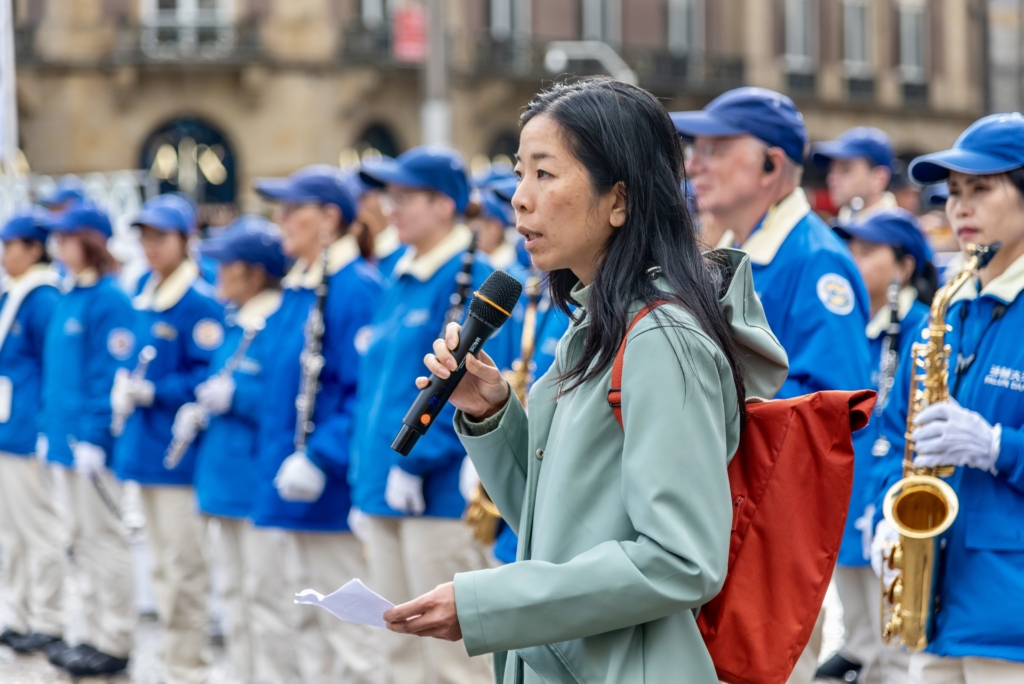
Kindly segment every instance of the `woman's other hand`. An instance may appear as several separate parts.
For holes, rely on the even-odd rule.
[[[492,359],[481,349],[476,355],[468,354],[465,364],[467,372],[450,397],[450,403],[466,414],[478,420],[482,420],[496,413],[506,404],[510,393],[508,385]],[[458,347],[461,327],[458,323],[450,323],[446,330],[445,338],[435,340],[432,354],[427,354],[424,358],[425,365],[431,373],[443,379],[447,378],[458,368],[458,364],[451,352]],[[428,385],[429,379],[422,376],[416,379],[416,386],[422,390]]]
[[[457,614],[453,582],[449,582],[438,586],[433,590],[422,596],[385,612],[383,616],[390,631],[424,637],[432,637],[449,641],[458,641],[462,639],[462,633]]]

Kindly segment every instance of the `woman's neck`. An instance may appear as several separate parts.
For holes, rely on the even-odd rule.
[[[186,260],[187,259],[182,259],[181,261],[166,269],[157,270],[161,281],[165,281],[176,271],[177,271]]]
[[[991,281],[1000,276],[1018,259],[1024,256],[1024,239],[1011,244],[1005,244],[999,250],[986,268],[980,271],[978,275],[981,289],[985,289]]]

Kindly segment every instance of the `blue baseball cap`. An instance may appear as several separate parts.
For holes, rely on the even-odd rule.
[[[287,259],[282,248],[281,232],[277,226],[266,218],[256,215],[242,215],[231,222],[220,236],[206,241],[201,245],[200,250],[202,254],[221,263],[244,262],[262,266],[270,276],[278,278],[283,277],[287,269]]]
[[[514,176],[510,178],[501,180],[491,183],[489,187],[495,194],[499,198],[510,203],[516,191],[519,181],[518,177]]]
[[[147,226],[163,232],[179,232],[187,236],[192,230],[195,223],[195,215],[191,204],[183,197],[176,193],[169,193],[151,198],[144,203],[139,214],[132,223],[132,227]]]
[[[779,147],[794,161],[802,164],[808,137],[802,115],[790,98],[780,93],[760,87],[744,87],[728,91],[713,100],[703,110],[670,113],[674,125],[683,137],[692,138],[699,136],[723,137],[749,134],[774,147]]]
[[[473,176],[472,183],[474,187],[480,188],[494,184],[496,182],[505,180],[516,177],[512,167],[503,163],[489,164],[485,169]]]
[[[947,179],[951,170],[974,175],[989,175],[1007,172],[1024,166],[1024,117],[1019,113],[990,115],[978,120],[962,133],[951,149],[921,156],[914,159],[909,168],[909,175],[915,182],[924,185]]]
[[[921,205],[926,207],[929,206],[945,205],[949,195],[949,190],[947,182],[942,182],[926,186],[921,192]]]
[[[58,206],[70,201],[79,202],[85,199],[85,187],[83,181],[77,177],[73,176],[66,176],[58,181],[54,190],[48,196],[38,198],[39,203],[45,207],[49,208]]]
[[[349,224],[356,218],[358,194],[344,172],[340,168],[322,164],[304,167],[285,178],[260,178],[255,181],[254,186],[257,192],[268,199],[281,202],[304,203],[323,205],[333,205],[338,207],[345,225]]]
[[[47,223],[47,227],[51,232],[68,234],[79,233],[90,229],[99,232],[108,238],[112,237],[112,226],[107,213],[90,200],[84,200],[70,208],[67,212],[55,217],[51,213],[51,218]]]
[[[40,206],[34,206],[29,209],[18,212],[9,219],[0,231],[0,241],[8,241],[26,239],[45,243],[48,236],[47,226],[49,218],[48,212]]]
[[[389,184],[433,190],[449,196],[455,203],[457,213],[462,214],[465,210],[469,200],[469,181],[463,160],[457,152],[449,148],[438,146],[419,146],[406,152],[394,159],[381,159],[364,162],[360,172],[362,180],[371,185],[379,187]]]
[[[479,189],[481,206],[484,217],[495,219],[501,222],[506,226],[514,225],[516,221],[515,212],[509,200],[499,197],[492,188],[487,187]]]
[[[844,132],[835,140],[819,143],[812,146],[812,163],[821,168],[827,168],[832,160],[864,159],[873,165],[886,167],[895,173],[895,156],[891,140],[887,134],[878,128],[870,127],[855,127]]]
[[[892,208],[871,214],[861,221],[843,226],[836,226],[832,229],[844,240],[856,238],[875,244],[884,244],[900,248],[915,258],[915,269],[917,273],[923,272],[926,263],[932,259],[932,253],[917,218],[912,213],[900,208]]]

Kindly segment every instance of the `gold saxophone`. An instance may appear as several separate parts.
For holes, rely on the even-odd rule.
[[[912,344],[913,365],[907,419],[906,443],[903,464],[903,477],[887,491],[883,505],[883,517],[900,535],[899,541],[883,551],[883,565],[900,573],[886,586],[884,571],[882,581],[882,637],[885,644],[897,638],[910,651],[920,651],[928,645],[936,604],[935,589],[940,536],[951,526],[958,513],[959,500],[951,486],[941,479],[950,476],[956,469],[952,466],[915,468],[913,462],[916,451],[912,436],[916,416],[927,406],[948,400],[948,367],[950,348],[944,339],[950,329],[946,323],[946,312],[955,293],[991,260],[1000,246],[969,246],[967,259],[961,271],[935,294],[931,307],[926,342]]]
[[[528,302],[524,317],[520,358],[514,362],[511,370],[505,371],[503,375],[524,407],[527,405],[527,394],[531,380],[530,368],[535,346],[536,315],[541,291],[539,277],[535,274],[531,274],[526,283]],[[488,545],[494,543],[501,515],[484,488],[482,484],[478,484],[469,501],[466,517],[467,524],[472,528],[474,536],[481,544]]]

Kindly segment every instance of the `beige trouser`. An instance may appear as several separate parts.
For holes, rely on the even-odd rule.
[[[824,622],[824,608],[819,613],[808,644],[798,659],[793,671],[788,679],[786,684],[811,684],[818,666],[818,660],[822,642],[822,633]]]
[[[372,589],[397,605],[429,592],[439,585],[453,580],[454,574],[488,567],[486,551],[473,538],[470,528],[461,520],[434,518],[398,518],[367,516],[366,537],[370,585]],[[488,684],[494,680],[490,656],[469,657],[463,643],[384,632],[384,646],[393,684]]]
[[[1024,681],[1024,663],[978,657],[950,658],[940,657],[926,653],[917,653],[910,656],[910,681],[914,684],[1019,684]]]
[[[293,605],[292,610],[298,623],[297,648],[302,679],[306,684],[337,683],[352,684],[378,684],[381,680],[382,657],[378,629],[341,621],[322,608],[314,606]],[[324,595],[330,594],[352,579],[366,576],[362,545],[351,533],[312,533],[292,532],[285,535],[302,576],[298,580],[301,586],[288,588],[290,598],[294,599],[294,593],[310,587]]]
[[[871,567],[862,567],[837,567],[834,572],[833,579],[843,607],[843,618],[845,629],[845,642],[840,652],[846,659],[863,665],[857,684],[907,684],[910,654],[896,644],[886,645],[881,641],[881,589],[880,580]]]
[[[222,598],[227,619],[227,649],[235,670],[235,677],[241,684],[290,684],[298,680],[293,631],[285,618],[294,608],[284,576],[284,539],[280,533],[270,530],[254,528],[248,521],[216,517],[220,527],[220,557],[223,567],[223,587]]]
[[[63,633],[61,589],[66,572],[65,556],[62,541],[62,527],[55,505],[53,473],[33,456],[26,457],[0,453],[0,537],[8,582],[7,598],[9,622],[6,626],[20,632],[37,632],[60,637]]]
[[[83,641],[110,655],[127,659],[130,653],[136,620],[132,560],[125,528],[117,517],[104,503],[92,481],[72,471],[61,471],[66,478],[68,502],[67,511],[71,542],[76,563],[82,579],[80,593],[85,619]],[[107,493],[118,507],[123,505],[121,486],[109,470],[104,470],[98,477]]]
[[[186,486],[144,486],[140,491],[146,522],[146,530],[151,552],[153,587],[159,617],[163,627],[161,654],[167,673],[167,684],[202,684],[205,680],[209,657],[207,646],[207,603],[209,591],[209,578],[203,551],[204,525],[197,512],[193,488]]]

